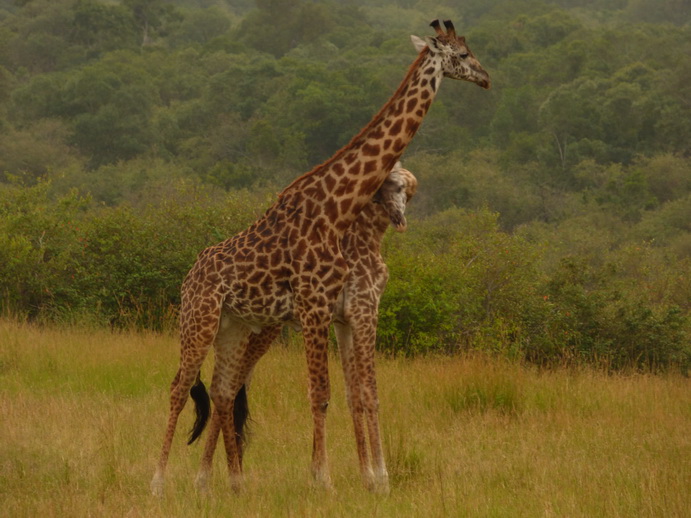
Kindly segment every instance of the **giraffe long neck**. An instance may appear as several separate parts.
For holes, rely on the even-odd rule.
[[[417,131],[437,92],[443,75],[441,66],[426,47],[414,62],[394,95],[351,142],[336,153],[328,160],[294,181],[280,194],[281,198],[299,195],[304,197],[306,201],[322,206],[328,221],[340,232],[345,231],[381,185]]]

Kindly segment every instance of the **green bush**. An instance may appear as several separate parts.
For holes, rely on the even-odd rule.
[[[412,221],[407,234],[388,234],[384,249],[391,276],[381,302],[377,347],[388,354],[409,356],[432,352],[451,353],[471,349],[520,359],[541,365],[596,364],[611,369],[630,368],[656,370],[674,365],[685,367],[691,362],[688,263],[667,261],[661,251],[645,245],[601,250],[599,256],[571,254],[558,259],[561,249],[548,243],[544,245],[499,231],[498,215],[487,210],[475,212],[452,209],[420,221]]]
[[[673,300],[674,292],[667,289],[664,297],[659,297],[660,282],[638,270],[627,272],[623,260],[631,253],[627,250],[618,250],[600,267],[593,266],[585,257],[566,257],[546,285],[552,317],[550,323],[552,334],[560,337],[558,346],[552,349],[546,360],[562,362],[583,362],[600,364],[611,369],[636,368],[655,370],[674,364],[686,369],[691,359],[689,315]]]
[[[252,221],[257,215],[256,207],[263,203],[260,196],[237,192],[214,196],[212,192],[184,183],[154,204],[136,208],[129,205],[114,207],[100,207],[73,192],[53,200],[48,197],[49,184],[40,183],[33,187],[5,186],[0,194],[0,297],[4,312],[21,313],[32,319],[69,320],[85,318],[110,325],[144,327],[158,329],[170,325],[176,310],[181,282],[201,250],[234,234]]]
[[[500,231],[498,227],[498,215],[487,210],[472,212],[459,209],[451,209],[412,225],[407,235],[390,235],[385,247],[386,258],[390,271],[390,280],[382,299],[379,326],[379,345],[382,350],[395,354],[411,355],[421,352],[440,351],[450,353],[471,347],[514,353],[527,324],[526,309],[539,301],[535,286],[535,258],[538,250],[519,238]]]
[[[429,353],[451,354],[471,349],[545,365],[590,363],[612,369],[633,368],[656,370],[677,364],[686,369],[691,361],[689,303],[691,296],[688,261],[671,259],[664,250],[648,245],[612,246],[605,241],[580,249],[550,242],[543,244],[530,233],[523,237],[500,230],[497,214],[485,209],[476,212],[454,208],[420,220],[411,216],[407,234],[388,233],[383,248],[391,278],[381,301],[377,348],[388,354],[410,356]],[[244,229],[270,202],[262,195],[242,191],[222,193],[182,181],[151,195],[148,202],[107,207],[73,191],[52,197],[49,183],[41,182],[29,187],[2,184],[0,194],[0,310],[36,320],[66,322],[85,320],[108,326],[159,329],[174,327],[181,283],[200,250]]]

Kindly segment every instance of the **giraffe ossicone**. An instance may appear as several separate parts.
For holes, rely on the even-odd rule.
[[[465,80],[489,89],[490,78],[468,47],[464,38],[457,36],[451,22],[444,22],[446,33],[438,21],[432,24],[437,36],[426,38],[424,46],[414,39],[419,53],[397,90],[374,117],[350,142],[326,161],[298,178],[282,191],[274,204],[246,230],[201,252],[182,284],[180,314],[181,360],[170,390],[170,411],[163,445],[151,490],[158,495],[163,491],[164,475],[178,419],[209,350],[214,346],[215,362],[210,394],[217,415],[211,422],[223,435],[228,467],[234,486],[240,483],[242,454],[233,414],[235,399],[253,368],[285,323],[297,320],[302,328],[308,368],[308,385],[313,424],[312,473],[325,486],[331,485],[326,450],[326,410],[330,397],[328,369],[328,338],[331,319],[348,278],[349,268],[341,247],[346,232],[380,189],[418,129],[436,94],[443,77]]]

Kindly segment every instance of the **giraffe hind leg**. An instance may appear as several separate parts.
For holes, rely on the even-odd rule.
[[[203,312],[198,308],[190,308],[185,314],[184,299],[182,314],[186,315],[185,319],[181,319],[180,333],[181,337],[181,357],[180,366],[170,388],[170,406],[167,427],[161,452],[155,473],[151,482],[151,490],[154,495],[163,495],[165,472],[179,416],[190,396],[190,390],[198,378],[201,367],[213,343],[217,332],[220,316],[221,300],[211,299]]]
[[[170,407],[167,427],[163,445],[157,468],[151,483],[151,489],[152,493],[159,496],[163,494],[164,480],[164,475],[168,460],[179,416],[185,405],[190,394],[190,390],[194,383],[204,358],[202,356],[191,363],[183,361],[171,385],[170,398]]]
[[[232,410],[238,456],[238,462],[241,470],[244,450],[247,440],[247,423],[249,416],[249,410],[247,396],[247,385],[252,371],[257,362],[265,353],[281,330],[281,325],[264,328],[259,334],[251,334],[245,352],[240,373],[240,379],[244,379],[244,383],[238,391],[233,401]],[[206,490],[211,475],[212,461],[220,432],[220,417],[216,409],[214,411],[201,465],[196,480],[196,484],[199,490]]]
[[[233,419],[237,445],[239,456],[240,467],[242,467],[242,460],[244,447],[247,441],[247,424],[249,417],[249,411],[247,395],[247,389],[244,383],[240,388],[235,397],[233,407]]]
[[[353,330],[349,323],[334,322],[334,328],[340,354],[346,387],[348,404],[351,414],[361,475],[365,486],[368,490],[373,490],[375,485],[374,474],[368,449],[365,425],[365,418],[360,381],[353,348]]]
[[[236,396],[232,408],[235,445],[235,453],[228,454],[229,459],[237,459],[237,471],[233,470],[234,462],[229,461],[229,466],[232,488],[238,490],[240,486],[240,479],[242,468],[243,449],[246,441],[246,431],[245,424],[249,414],[246,395],[245,385],[243,385]],[[218,444],[218,439],[221,432],[221,426],[222,414],[215,409],[213,413],[201,465],[195,480],[195,484],[200,493],[208,490],[211,476],[213,455]]]

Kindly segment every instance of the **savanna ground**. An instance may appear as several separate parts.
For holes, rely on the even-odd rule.
[[[245,463],[245,487],[239,495],[228,490],[225,467],[218,453],[211,493],[203,497],[196,494],[192,483],[201,455],[201,446],[185,447],[185,435],[193,419],[190,404],[183,414],[170,462],[165,496],[161,500],[150,496],[148,488],[160,447],[167,413],[167,389],[177,367],[178,347],[175,338],[168,335],[109,332],[82,328],[42,328],[0,319],[0,513],[5,516],[449,516],[581,516],[662,517],[687,516],[691,505],[691,381],[679,375],[609,375],[591,370],[539,372],[533,368],[480,357],[436,357],[402,360],[378,358],[378,367],[383,433],[393,488],[389,496],[368,494],[361,486],[340,368],[334,355],[331,364],[333,392],[328,421],[330,461],[335,490],[329,493],[312,487],[308,473],[311,439],[304,356],[298,343],[274,347],[258,366],[249,396],[253,414],[252,439]],[[209,364],[203,374],[209,380]]]

